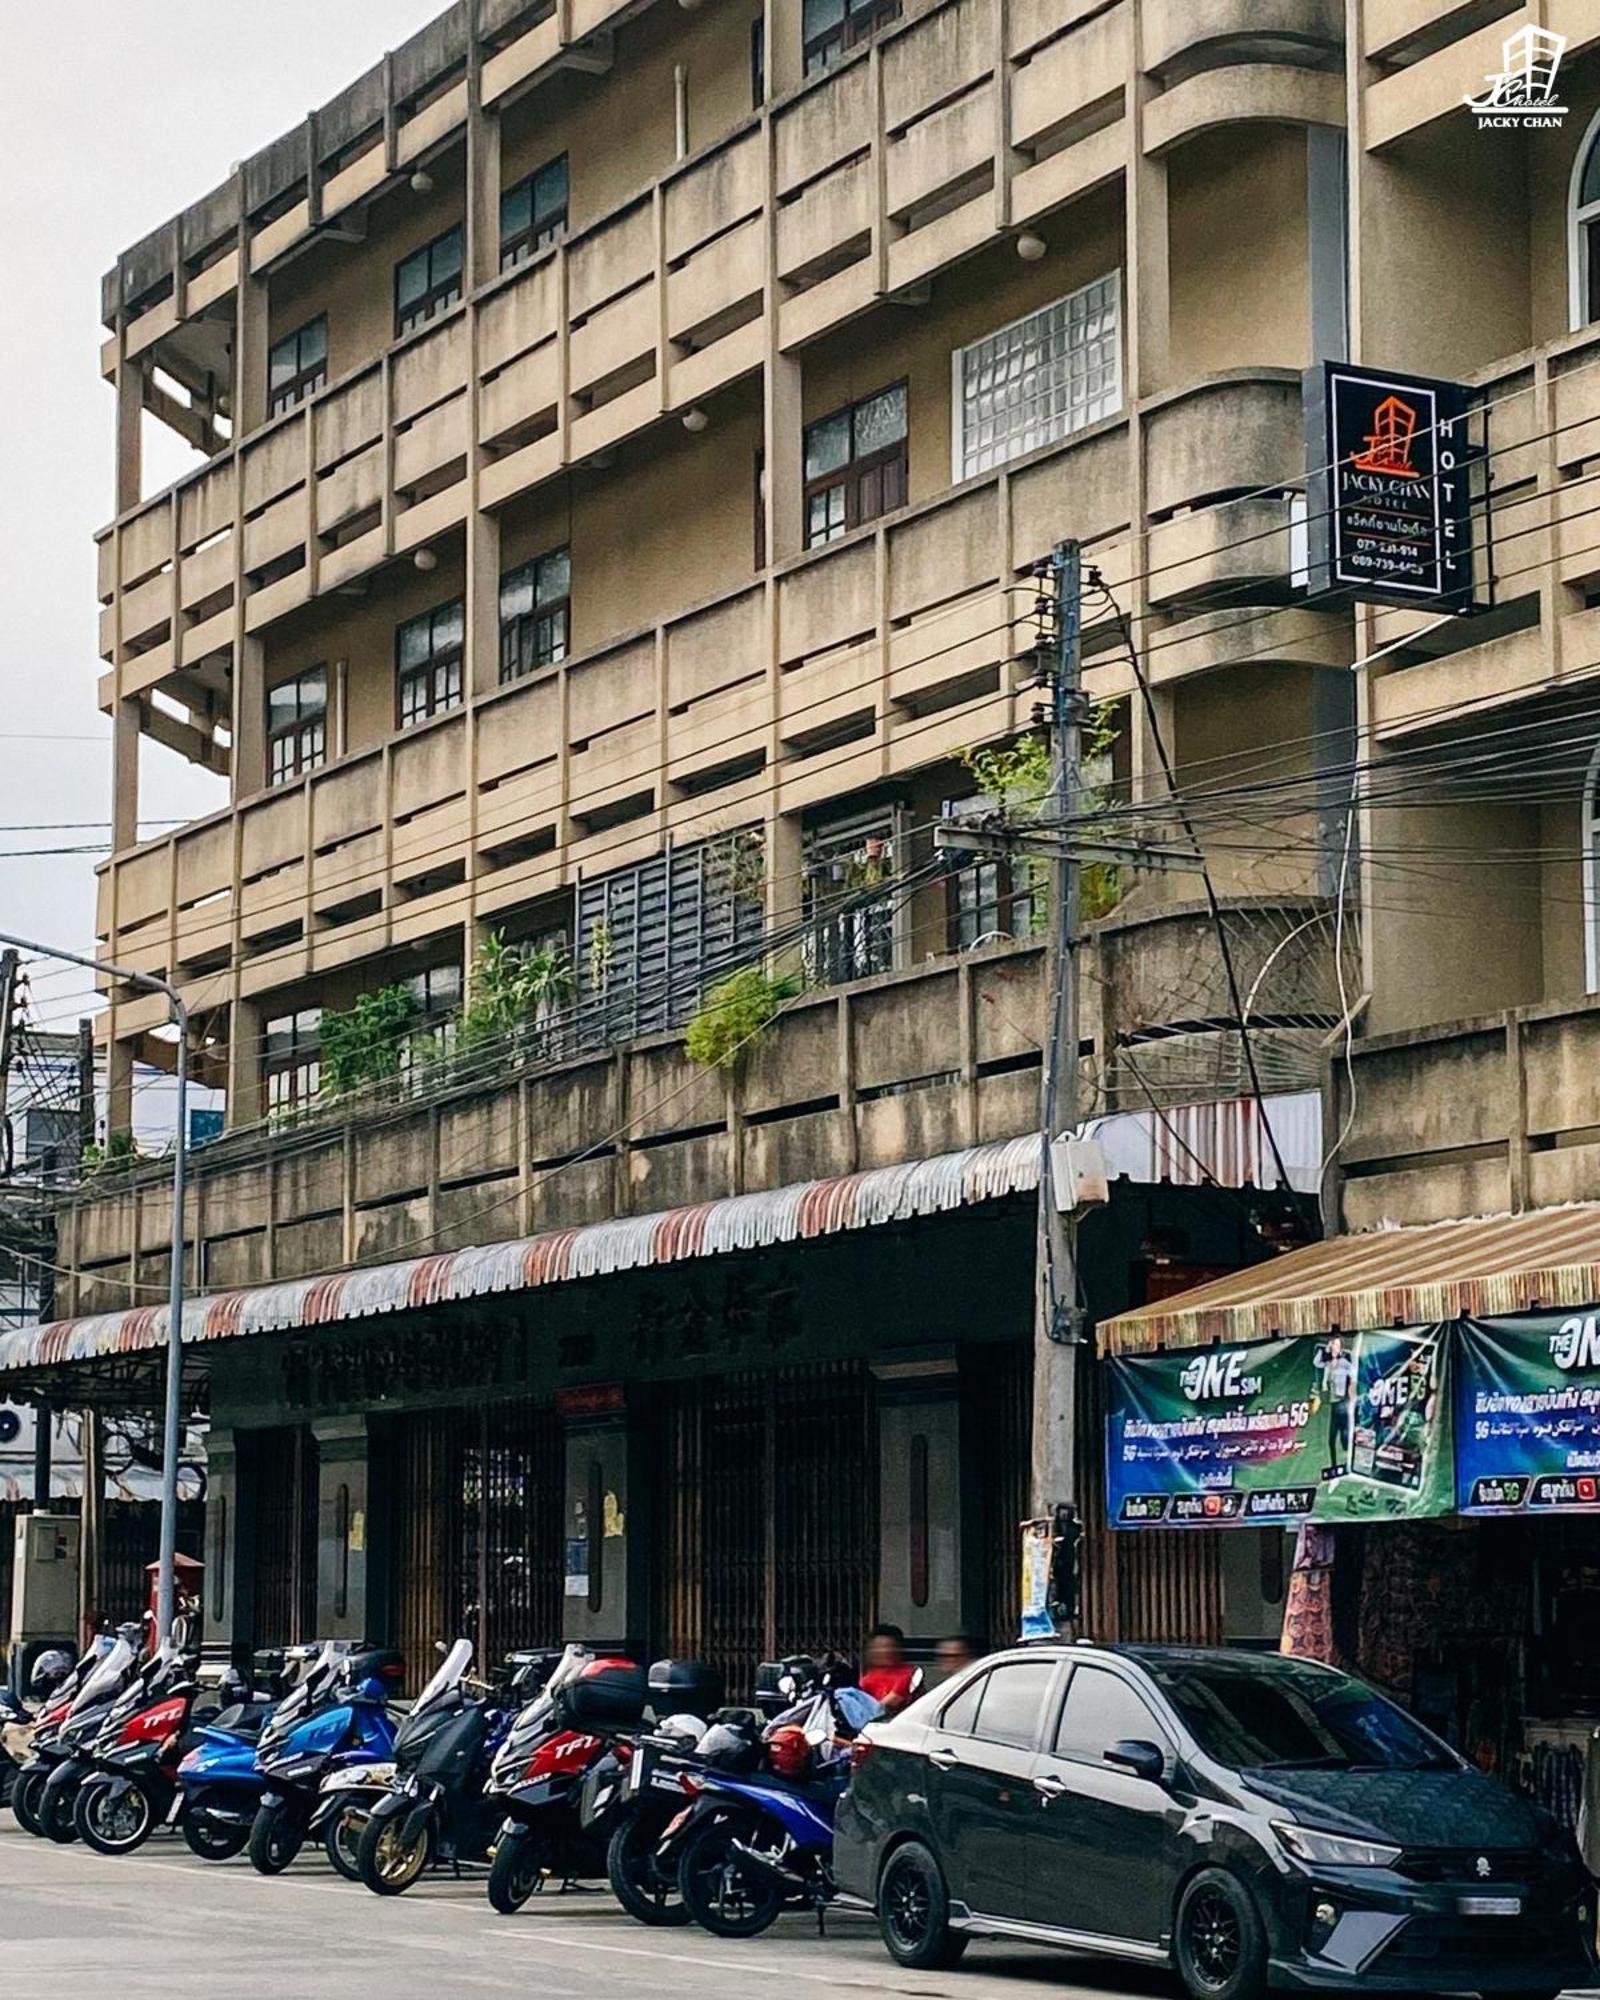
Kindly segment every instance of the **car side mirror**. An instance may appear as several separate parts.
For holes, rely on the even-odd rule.
[[[1166,1759],[1159,1747],[1152,1742],[1140,1739],[1120,1740],[1106,1750],[1103,1757],[1104,1762],[1153,1783],[1163,1782],[1166,1770]]]

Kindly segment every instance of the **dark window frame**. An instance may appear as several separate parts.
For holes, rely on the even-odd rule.
[[[863,525],[894,512],[907,504],[909,489],[909,384],[904,376],[831,411],[804,427],[802,442],[802,469],[809,458],[809,439],[822,428],[845,418],[849,427],[849,451],[843,463],[829,470],[803,479],[804,547],[822,547]],[[863,454],[858,453],[856,437],[859,415],[869,406],[898,391],[902,399],[903,425],[900,436],[889,444]],[[821,532],[814,531],[813,503],[838,491],[844,495],[839,522],[826,521]]]
[[[1000,935],[1022,940],[1035,935],[1035,915],[1043,915],[1043,873],[1031,878],[1027,861],[998,856],[948,874],[946,881],[947,948],[953,951],[969,950]],[[995,804],[977,795],[943,802],[945,817],[967,817]],[[985,925],[984,917],[992,912],[994,923]]]
[[[510,685],[548,666],[562,664],[570,650],[571,564],[569,544],[543,552],[501,574],[499,597],[499,684]],[[533,604],[530,610],[508,614],[505,607],[507,591],[526,578],[532,583]],[[558,595],[541,599],[540,591],[547,567],[559,561],[564,567],[566,588]]]
[[[804,26],[804,16],[814,11],[808,5],[803,12],[802,49],[803,74],[809,76],[823,69],[844,54],[868,41],[881,29],[901,19],[901,0],[844,0],[843,12],[820,29]]]
[[[412,728],[461,706],[464,698],[465,656],[464,599],[458,596],[402,622],[395,629],[395,714],[397,729]],[[428,656],[408,665],[403,660],[406,634],[426,625],[428,629]],[[441,645],[437,630],[440,619],[451,618],[457,635]],[[421,685],[424,698],[418,701],[409,698],[411,689]]]
[[[321,312],[270,346],[268,356],[268,417],[273,418],[291,411],[326,385],[328,372],[327,314]],[[287,349],[292,349],[293,368],[281,382],[274,384],[274,368]],[[307,336],[320,333],[320,351],[307,358],[304,349]]]
[[[324,663],[304,670],[268,691],[267,782],[272,787],[290,783],[327,763],[328,671]],[[292,720],[273,727],[270,722],[272,700],[292,688],[295,692],[296,712]],[[307,683],[320,680],[321,704],[307,705],[303,691]]]
[[[503,272],[521,265],[543,249],[563,239],[568,228],[570,207],[570,181],[569,154],[564,151],[545,162],[502,191],[500,205],[500,243],[499,268]],[[557,168],[561,169],[561,194],[559,204],[551,203],[542,216],[537,204],[540,181]],[[526,227],[508,231],[505,220],[506,205],[526,189],[528,195],[529,219]]]
[[[281,1122],[298,1116],[317,1102],[321,1088],[320,1041],[322,1007],[296,1008],[263,1022],[262,1086],[269,1119]]]
[[[462,299],[464,280],[464,232],[462,223],[456,223],[396,262],[393,281],[395,338],[400,338],[428,323]],[[421,259],[426,259],[427,285],[409,304],[402,301],[402,274]],[[436,276],[434,266],[443,247],[454,242],[454,268]]]

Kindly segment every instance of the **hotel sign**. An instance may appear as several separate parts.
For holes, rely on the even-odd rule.
[[[1462,611],[1473,608],[1474,580],[1471,465],[1478,454],[1467,433],[1475,393],[1462,385],[1390,374],[1330,362],[1309,371],[1306,380],[1309,588],[1313,597],[1328,594]]]

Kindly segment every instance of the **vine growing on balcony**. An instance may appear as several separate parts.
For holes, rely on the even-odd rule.
[[[362,1087],[396,1078],[400,1074],[406,1041],[416,1017],[416,999],[408,987],[396,983],[359,996],[348,1010],[323,1010],[320,1034],[321,1088],[324,1097],[335,1101]]]

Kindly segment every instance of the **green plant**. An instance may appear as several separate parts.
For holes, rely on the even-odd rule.
[[[359,996],[347,1010],[323,1010],[320,1037],[321,1088],[324,1098],[339,1099],[364,1086],[394,1078],[400,1073],[406,1038],[416,1015],[416,999],[408,987],[396,984]]]
[[[587,954],[587,966],[590,989],[597,992],[605,987],[614,951],[614,944],[609,923],[602,918],[593,925],[590,935]]]
[[[455,1048],[465,1053],[499,1040],[536,1021],[543,1008],[572,993],[573,975],[565,944],[559,938],[528,945],[508,944],[498,930],[482,939],[474,959],[470,987],[471,997],[458,1022]]]
[[[714,836],[711,857],[714,868],[720,875],[722,884],[731,895],[758,902],[763,898],[765,884],[765,853],[762,832],[755,828],[742,828]]]
[[[685,1043],[689,1057],[704,1067],[726,1071],[732,1069],[744,1052],[756,1042],[784,1003],[798,994],[803,983],[797,973],[773,977],[758,966],[745,966],[708,988],[686,1030]]]
[[[110,1131],[104,1144],[92,1140],[83,1146],[80,1157],[80,1169],[85,1176],[113,1171],[136,1162],[140,1157],[133,1133],[130,1129],[123,1128]]]

